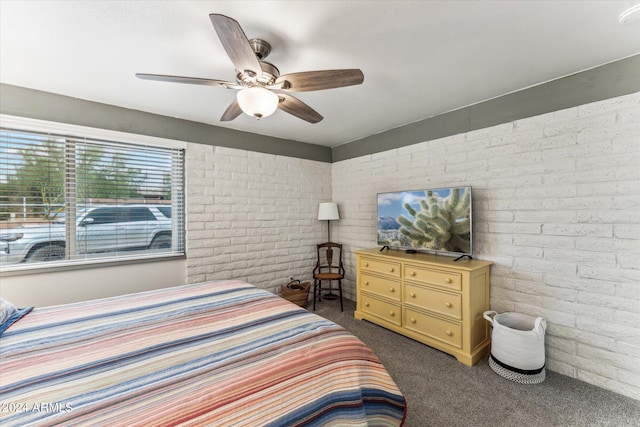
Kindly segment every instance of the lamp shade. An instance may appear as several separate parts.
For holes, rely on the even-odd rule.
[[[279,100],[278,96],[273,92],[264,88],[255,86],[240,90],[237,94],[237,100],[239,105],[243,112],[258,119],[272,115],[276,110],[278,106]]]
[[[336,203],[332,202],[328,202],[324,203],[320,203],[319,206],[318,216],[318,220],[339,220],[339,216],[338,207]]]

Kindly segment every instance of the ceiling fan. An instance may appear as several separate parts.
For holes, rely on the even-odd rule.
[[[278,109],[311,123],[317,123],[323,119],[322,115],[297,98],[288,93],[293,92],[302,92],[336,88],[361,84],[365,77],[360,69],[323,70],[293,73],[280,75],[278,68],[264,60],[272,50],[270,44],[262,39],[248,39],[237,21],[222,14],[209,14],[211,21],[225,50],[236,70],[236,82],[193,77],[137,73],[137,77],[142,79],[220,87],[238,90],[237,96],[222,115],[221,121],[232,121],[243,112],[258,119],[271,115]]]

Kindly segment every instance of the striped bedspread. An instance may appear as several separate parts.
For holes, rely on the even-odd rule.
[[[218,426],[285,426],[308,425],[359,426],[369,425],[382,426],[402,425],[405,412],[405,399],[376,356],[359,340],[342,328],[270,293],[240,281],[221,281],[189,285],[87,302],[35,309],[8,329],[0,338],[0,423],[5,426],[48,425],[137,426],[205,425]]]

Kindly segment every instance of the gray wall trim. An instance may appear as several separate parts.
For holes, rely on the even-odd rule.
[[[244,132],[70,97],[6,84],[0,84],[0,113],[10,115],[158,137],[196,143],[227,147],[325,162],[336,162],[474,130],[571,107],[633,93],[640,91],[640,54],[539,85],[413,123],[331,148],[323,146]]]
[[[251,151],[325,162],[331,162],[331,148],[318,145],[250,133],[129,109],[6,84],[0,84],[0,113],[10,115],[83,126],[131,133],[209,145],[221,146]]]
[[[446,113],[367,137],[333,148],[332,162],[336,162],[418,143],[513,121],[524,118],[633,93],[640,91],[640,54],[627,58],[493,99]]]

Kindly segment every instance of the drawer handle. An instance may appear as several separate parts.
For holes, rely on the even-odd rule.
[[[390,311],[389,314],[389,315],[393,317],[394,315],[395,317],[395,312],[394,311]]]
[[[411,271],[413,272],[410,272],[411,277],[412,276],[416,276],[416,272],[415,271]]]
[[[447,336],[451,336],[453,335],[452,331],[448,330],[445,331],[445,332]]]
[[[408,295],[410,295],[410,297],[415,298],[416,296],[416,294],[412,292]]]
[[[366,267],[370,266],[369,265],[369,263],[365,262],[364,265]]]
[[[368,283],[370,282],[366,281],[365,280],[364,285],[368,286],[370,284]]]
[[[447,283],[452,283],[452,279],[448,278],[446,278],[445,281]]]
[[[446,307],[450,308],[452,307],[452,303],[448,302],[446,302],[445,305]]]
[[[410,322],[415,324],[416,323],[416,319],[414,318],[410,318]]]
[[[369,303],[367,302],[365,302],[364,305],[365,307],[369,307]]]
[[[391,287],[389,290],[391,291],[389,292],[393,292],[391,293],[395,292],[395,288]]]
[[[390,272],[394,273],[392,272],[394,272],[394,268],[390,268],[389,271]]]

